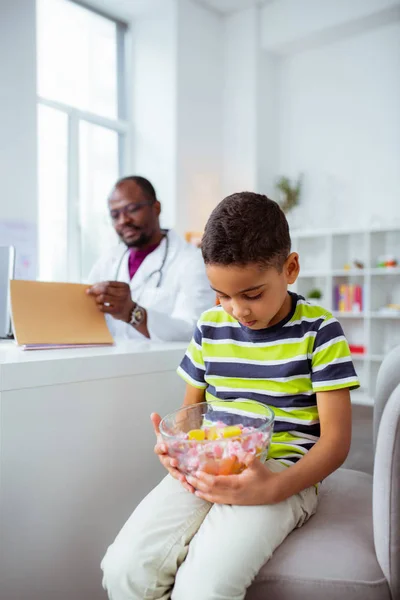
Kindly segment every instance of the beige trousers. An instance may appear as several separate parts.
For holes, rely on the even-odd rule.
[[[247,589],[263,565],[292,530],[300,526],[315,512],[317,505],[317,495],[314,486],[276,505],[251,506],[238,506],[211,504],[186,491],[179,482],[168,475],[138,506],[107,551],[101,566],[104,572],[103,585],[112,600],[243,600]],[[275,460],[269,460],[266,464],[274,472],[287,468]]]

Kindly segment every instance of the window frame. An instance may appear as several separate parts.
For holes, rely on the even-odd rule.
[[[113,119],[96,114],[89,111],[78,109],[71,105],[49,99],[37,94],[37,106],[42,105],[64,113],[67,117],[67,275],[67,281],[81,281],[82,277],[81,270],[82,261],[80,209],[79,176],[79,152],[80,144],[79,135],[80,123],[84,121],[118,133],[118,177],[127,172],[130,161],[130,150],[131,128],[128,118],[128,98],[127,94],[128,86],[127,59],[126,61],[129,29],[128,24],[79,0],[66,0],[112,21],[116,24],[117,32],[116,40],[117,46],[117,118]]]

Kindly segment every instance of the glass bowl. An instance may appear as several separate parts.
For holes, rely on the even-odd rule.
[[[160,434],[168,449],[168,454],[178,460],[178,469],[186,475],[198,470],[217,475],[238,474],[244,470],[254,456],[262,460],[266,460],[273,431],[274,415],[273,411],[261,403],[245,400],[235,401],[204,402],[181,408],[163,418],[160,424]]]

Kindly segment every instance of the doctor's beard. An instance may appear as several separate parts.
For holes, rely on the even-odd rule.
[[[125,231],[119,235],[122,242],[129,248],[141,248],[149,244],[152,236],[147,233],[136,227],[130,227],[125,229]],[[132,234],[132,236],[128,234]]]

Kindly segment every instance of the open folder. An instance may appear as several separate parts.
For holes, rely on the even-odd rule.
[[[113,345],[113,340],[106,323],[105,316],[98,310],[94,298],[86,294],[88,285],[64,283],[52,283],[32,281],[12,280],[10,286],[11,309],[14,334],[18,344],[27,349],[37,349]]]

